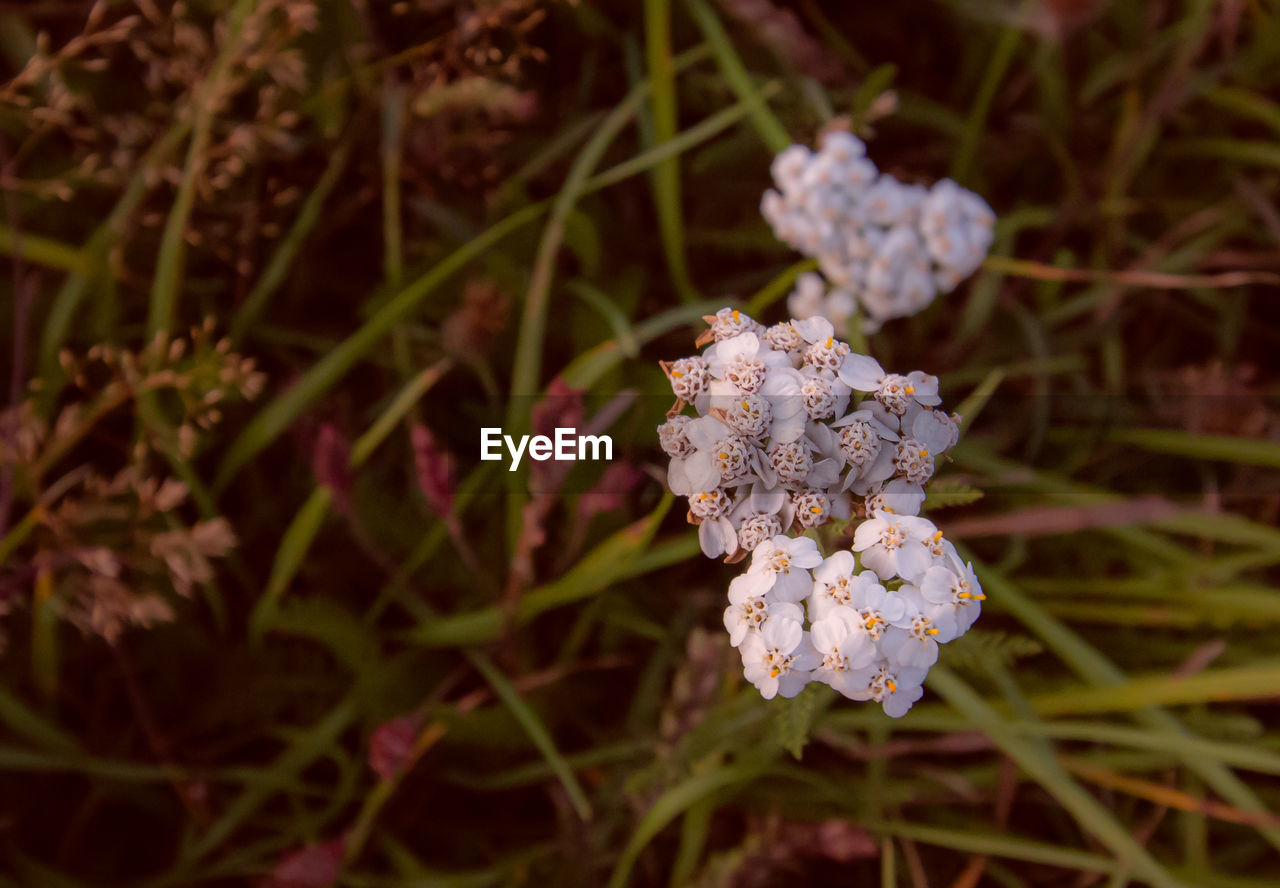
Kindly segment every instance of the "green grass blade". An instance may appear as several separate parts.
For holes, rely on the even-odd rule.
[[[715,56],[725,80],[748,109],[750,118],[768,149],[776,154],[793,143],[782,123],[769,109],[762,95],[754,86],[749,74],[717,16],[705,0],[688,0],[686,7],[702,31]]]
[[[250,635],[253,640],[259,640],[268,627],[281,599],[304,562],[311,545],[328,515],[332,500],[332,490],[318,486],[299,510],[284,533],[274,559],[266,588],[254,607],[250,619]],[[407,383],[364,433],[352,445],[348,464],[354,469],[362,465],[390,434],[413,407],[453,364],[447,357],[425,370]]]
[[[671,42],[671,0],[645,0],[645,37],[651,95],[653,130],[653,144],[660,145],[671,140],[677,133],[677,102]],[[698,294],[691,287],[685,254],[679,159],[674,155],[654,167],[651,174],[659,224],[659,234],[673,282],[682,299],[689,302],[698,301]]]
[[[241,468],[271,443],[315,401],[334,385],[428,295],[456,272],[484,253],[508,235],[540,217],[551,205],[551,201],[543,201],[518,210],[459,248],[398,294],[355,332],[329,352],[306,372],[299,381],[264,408],[250,421],[228,450],[219,467],[213,487],[215,494],[223,490]],[[746,107],[740,103],[713,115],[675,139],[605,171],[587,182],[582,193],[587,194],[617,183],[642,172],[654,163],[712,138],[742,119]],[[761,92],[770,95],[778,88],[774,85]]]
[[[580,819],[588,822],[592,817],[591,805],[572,770],[562,756],[550,734],[537,715],[521,697],[518,692],[502,672],[484,655],[475,651],[467,651],[466,656],[483,676],[541,753],[564,788]]]
[[[1126,827],[1070,776],[1050,753],[1029,742],[1010,729],[1006,721],[965,683],[944,666],[935,665],[930,672],[928,684],[954,708],[966,715],[976,727],[982,730],[1024,771],[1031,776],[1069,812],[1080,826],[1113,852],[1123,865],[1132,867],[1135,872],[1158,888],[1176,888],[1181,884],[1132,837]]]
[[[1236,87],[1223,86],[1211,89],[1202,94],[1203,99],[1221,108],[1234,112],[1243,117],[1250,118],[1267,126],[1280,136],[1280,104],[1249,90]]]
[[[1034,695],[1033,705],[1037,713],[1048,716],[1140,710],[1150,706],[1179,705],[1235,700],[1267,699],[1275,696],[1280,688],[1280,664],[1271,663],[1205,671],[1192,676],[1170,676],[1164,674],[1132,677],[1123,683],[1101,688],[1075,688]]]
[[[315,724],[300,732],[298,738],[274,760],[272,769],[278,777],[296,776],[324,755],[326,751],[352,723],[356,714],[356,700],[349,696],[335,706]],[[277,790],[274,785],[266,784],[246,789],[226,809],[218,819],[181,853],[177,869],[190,872],[190,868],[225,842],[245,820],[270,799]]]
[[[1087,642],[1049,614],[1039,605],[1022,595],[1014,585],[997,572],[974,561],[989,597],[999,601],[999,606],[1019,619],[1080,676],[1096,687],[1105,688],[1123,684],[1127,678],[1123,672]],[[1194,756],[1183,759],[1185,765],[1228,802],[1237,807],[1253,813],[1267,813],[1267,808],[1253,790],[1228,768],[1218,762]],[[1172,713],[1153,707],[1136,710],[1133,716],[1150,729],[1167,733],[1184,735],[1190,733]],[[1280,850],[1280,828],[1259,825],[1258,832],[1274,847]]]
[[[92,267],[106,268],[108,254],[119,241],[147,191],[149,179],[169,158],[191,130],[189,121],[181,116],[163,136],[150,147],[106,221],[94,231],[82,251],[87,256]],[[76,312],[93,282],[97,279],[95,275],[73,273],[61,286],[50,307],[41,335],[38,358],[41,378],[48,380],[59,379],[58,353],[70,332]],[[52,386],[47,386],[43,397],[50,398],[57,394]]]
[[[1210,159],[1221,162],[1236,162],[1245,164],[1280,168],[1280,146],[1272,142],[1225,138],[1206,138],[1183,138],[1171,143],[1166,150],[1171,154]]]
[[[863,826],[880,833],[969,854],[982,854],[1086,872],[1111,873],[1117,869],[1116,861],[1099,854],[986,831],[964,830],[898,821],[877,821],[863,821]]]
[[[229,331],[233,343],[240,342],[261,316],[271,298],[281,286],[305,242],[320,220],[324,205],[347,166],[351,154],[357,128],[353,127],[352,132],[334,150],[324,171],[304,201],[290,229],[274,250],[270,259],[242,304],[236,312]]]
[[[163,230],[151,294],[147,326],[148,337],[168,333],[171,327],[182,280],[186,241],[186,229],[195,201],[197,181],[205,165],[214,122],[219,106],[217,99],[223,89],[223,79],[229,67],[246,19],[255,6],[254,0],[239,0],[226,17],[226,29],[222,36],[222,44],[206,79],[197,86],[194,98],[194,118],[192,136],[177,193]]]
[[[1005,75],[1022,38],[1022,30],[1018,27],[1010,25],[1003,29],[991,54],[976,96],[968,117],[952,162],[951,177],[962,184],[970,184],[972,165],[995,94],[1005,79]]]
[[[0,722],[16,735],[27,738],[45,749],[75,752],[79,750],[79,745],[73,737],[31,709],[2,685],[0,685]]]
[[[630,322],[626,315],[604,291],[584,281],[575,280],[567,282],[565,286],[573,295],[592,308],[608,323],[614,334],[614,341],[625,359],[638,358],[640,345]]]
[[[18,233],[6,226],[0,224],[0,253],[20,258],[29,263],[85,276],[91,276],[103,273],[105,269],[88,249],[75,247],[25,231]]]
[[[570,604],[588,597],[617,582],[639,574],[639,569],[650,571],[665,565],[652,559],[641,560],[640,555],[647,551],[657,529],[673,502],[673,496],[668,492],[652,513],[634,524],[624,528],[602,542],[560,578],[530,591],[521,597],[510,616],[511,626],[523,625],[545,611]],[[411,631],[408,637],[413,642],[431,647],[449,647],[483,643],[498,638],[503,628],[503,613],[497,606],[466,613],[435,618]],[[668,555],[674,560],[684,555],[683,550],[671,550]]]
[[[1198,757],[1220,762],[1229,766],[1267,774],[1280,775],[1280,754],[1261,747],[1223,741],[1209,740],[1187,734],[1170,734],[1154,730],[1096,721],[1083,721],[1071,722],[1011,722],[1010,728],[1021,733],[1052,738],[1113,745],[1174,754],[1184,759]]]
[[[506,427],[513,434],[520,434],[525,429],[533,396],[541,390],[541,363],[550,291],[555,264],[564,235],[565,222],[584,190],[584,186],[610,144],[632,120],[650,90],[646,81],[632,89],[605,119],[577,156],[559,193],[553,201],[549,218],[538,248],[522,313],[513,364]]]
[[[1128,444],[1152,452],[1186,457],[1191,459],[1219,461],[1275,468],[1280,468],[1280,444],[1267,440],[1224,435],[1197,434],[1173,429],[1118,429],[1109,431],[1106,438],[1108,443]]]
[[[676,785],[658,798],[637,825],[624,849],[608,883],[607,888],[622,888],[628,883],[634,864],[645,847],[669,824],[682,813],[710,795],[732,787],[741,787],[767,772],[767,767],[756,765],[731,765],[691,776]]]
[[[818,263],[816,259],[805,259],[790,266],[759,290],[748,302],[745,309],[749,315],[756,318],[774,303],[789,293],[798,277],[802,274],[818,270]]]
[[[285,592],[306,559],[311,544],[326,520],[332,500],[332,491],[326,487],[317,487],[298,511],[284,533],[276,550],[266,587],[254,606],[250,616],[249,629],[251,639],[257,642],[267,630]]]

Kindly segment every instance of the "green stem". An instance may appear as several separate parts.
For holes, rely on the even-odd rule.
[[[750,75],[733,46],[720,21],[705,0],[688,0],[687,6],[711,47],[721,71],[729,85],[748,109],[750,119],[768,148],[775,154],[792,145],[792,140],[781,122],[768,107],[761,94],[752,83]]]

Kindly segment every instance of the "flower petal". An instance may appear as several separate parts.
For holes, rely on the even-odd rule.
[[[874,391],[878,388],[880,380],[885,376],[885,372],[879,363],[868,355],[856,354],[846,356],[838,372],[840,379],[856,390],[866,392]]]

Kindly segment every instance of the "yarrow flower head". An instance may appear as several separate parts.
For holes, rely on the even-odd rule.
[[[776,190],[767,190],[760,208],[778,238],[818,262],[821,272],[801,275],[787,303],[793,315],[800,318],[826,316],[842,336],[860,306],[864,315],[864,327],[871,333],[889,320],[915,314],[929,305],[937,295],[950,291],[980,267],[992,243],[995,215],[981,197],[946,178],[929,187],[903,182],[876,169],[860,139],[847,132],[828,132],[816,152],[801,145],[791,145],[776,156],[771,170]]]
[[[677,401],[657,434],[669,463],[669,488],[688,499],[688,520],[696,525],[703,554],[735,563],[750,558],[746,571],[731,582],[722,623],[742,657],[744,675],[766,698],[795,696],[810,681],[824,682],[850,699],[877,702],[892,716],[901,716],[921,696],[923,679],[943,645],[966,632],[979,615],[984,594],[975,574],[932,522],[919,516],[929,481],[959,437],[960,417],[942,412],[937,378],[923,372],[891,373],[870,356],[853,352],[826,317],[790,319],[767,329],[739,310],[725,308],[706,318],[710,328],[700,339],[705,352],[662,365]],[[799,152],[779,157],[776,167],[790,189],[805,189],[813,178],[838,182],[867,175],[867,164],[855,141],[838,140],[830,160],[810,169]],[[883,187],[876,191],[875,218],[923,213],[924,197]],[[830,523],[855,517],[852,547],[826,556],[812,534]]]

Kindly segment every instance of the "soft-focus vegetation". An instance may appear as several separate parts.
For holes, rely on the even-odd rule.
[[[325,0],[189,0],[185,3],[36,1],[0,5],[0,247],[10,271],[0,283],[5,392],[0,471],[0,885],[631,885],[1272,886],[1280,882],[1280,589],[1280,362],[1280,12],[1262,0],[851,3],[813,0]],[[858,132],[881,168],[912,182],[951,176],[984,196],[1001,218],[985,270],[916,318],[888,323],[866,346],[887,366],[935,371],[966,432],[930,493],[928,513],[974,560],[988,595],[981,624],[945,651],[921,702],[901,721],[817,692],[766,704],[744,681],[719,623],[730,568],[706,560],[662,484],[655,429],[671,399],[656,360],[688,353],[704,312],[730,303],[772,322],[803,262],[772,237],[757,208],[774,151],[833,125]],[[621,451],[610,466],[480,463],[476,426],[608,428]]]

